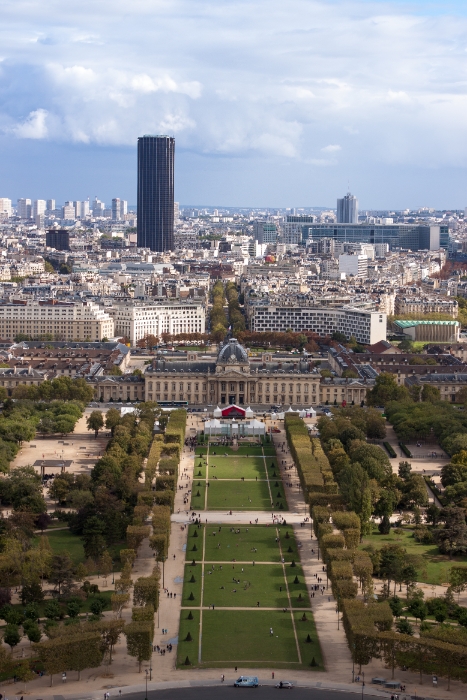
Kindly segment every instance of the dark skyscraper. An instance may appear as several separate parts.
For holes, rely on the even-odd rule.
[[[162,252],[174,249],[174,165],[175,139],[168,136],[154,136],[146,135],[138,138],[138,181],[137,204],[137,245],[155,251]]]
[[[350,192],[343,198],[337,200],[337,223],[345,223],[358,224],[358,201]]]

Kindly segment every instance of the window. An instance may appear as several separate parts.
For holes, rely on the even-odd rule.
[[[226,390],[226,382],[221,382],[221,390],[224,391]]]
[[[231,392],[235,391],[235,385],[234,383],[230,383],[230,390]]]

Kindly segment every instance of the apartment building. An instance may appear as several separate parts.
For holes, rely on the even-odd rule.
[[[408,296],[401,296],[397,295],[395,299],[395,312],[397,315],[412,314],[418,314],[422,319],[425,314],[438,313],[448,315],[455,319],[458,315],[458,303],[456,299],[440,298],[424,298]]]
[[[386,339],[386,314],[378,312],[352,308],[329,308],[292,305],[278,305],[258,303],[250,305],[248,310],[249,318],[249,326],[252,331],[286,332],[289,328],[292,332],[311,331],[321,336],[328,336],[336,332],[344,333],[347,338],[354,336],[358,342],[365,344],[373,344]]]
[[[12,303],[0,304],[0,337],[4,339],[14,339],[18,334],[23,334],[35,339],[50,335],[54,340],[84,341],[88,340],[97,341],[114,336],[114,320],[96,304],[92,302],[60,302],[55,300],[41,301],[26,301],[20,300]]]
[[[128,337],[132,346],[147,335],[153,335],[160,338],[163,333],[175,334],[186,333],[204,333],[206,326],[206,314],[204,302],[195,300],[182,302],[178,301],[156,304],[141,302],[128,303],[128,299],[125,303],[114,305],[109,311],[115,322],[116,334]]]

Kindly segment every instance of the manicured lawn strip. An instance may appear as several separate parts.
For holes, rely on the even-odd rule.
[[[305,579],[302,568],[298,563],[296,566],[287,565],[285,569],[289,590],[291,601],[292,608],[303,607],[310,607],[310,600],[305,581]],[[298,576],[299,583],[294,583],[295,577]],[[301,593],[301,600],[297,599]]]
[[[267,482],[265,481],[251,481],[247,482],[237,481],[225,481],[209,480],[210,485],[208,488],[208,510],[237,510],[241,509],[246,510],[260,510],[271,511],[271,504]],[[198,486],[192,490],[196,493]]]
[[[200,481],[194,479],[192,489],[190,509],[194,511],[204,510],[205,504],[205,494],[206,482],[202,480]]]
[[[259,600],[261,607],[271,607],[280,608],[289,607],[284,577],[281,565],[258,564],[254,566],[250,564],[227,564],[221,565],[216,564],[205,567],[204,589],[204,604],[225,607],[256,607]]]
[[[280,563],[280,550],[276,538],[277,534],[276,527],[256,525],[242,526],[235,527],[223,524],[219,533],[219,526],[214,524],[206,527],[206,542],[205,561],[230,561],[234,559],[238,561],[275,562]],[[291,527],[287,529],[283,527],[280,534],[284,560],[289,561],[299,558],[293,531]],[[191,555],[192,543],[197,540],[189,532],[187,552],[187,560]],[[289,539],[284,538],[286,530],[289,534]],[[290,553],[286,551],[289,546],[294,550]]]
[[[302,613],[294,612],[295,625],[303,664],[310,670],[317,670],[322,671],[324,670],[321,650],[312,612],[307,610]],[[310,666],[313,658],[314,658],[317,666]],[[306,642],[309,634],[312,642]],[[307,620],[303,622],[303,614],[305,614]]]
[[[194,480],[199,479],[205,479],[206,477],[206,464],[201,462],[197,460],[195,460],[194,470],[193,475],[194,473]]]
[[[203,612],[203,622],[202,663],[208,665],[218,662],[227,662],[238,665],[254,667],[259,662],[275,665],[280,662],[298,663],[298,657],[290,612],[285,614],[281,611],[263,611],[259,610],[246,613],[242,611],[215,611],[209,610]],[[270,627],[274,633],[270,636]]]
[[[276,508],[280,508],[282,510],[287,510],[287,502],[285,496],[285,492],[281,481],[274,479],[270,484],[272,497]],[[280,485],[275,487],[276,482]]]
[[[189,668],[189,666],[185,666],[185,661],[187,656],[192,665],[198,665],[199,633],[200,611],[192,608],[191,612],[193,619],[189,621],[188,616],[191,610],[181,610],[179,633],[178,634],[177,661],[177,666],[183,666],[183,668]],[[189,632],[193,641],[185,641]]]
[[[273,445],[264,445],[263,447],[263,451],[265,456],[274,456],[277,454]]]
[[[201,561],[203,557],[203,526],[199,529],[197,525],[191,524],[189,527],[187,542],[186,553],[186,560],[190,562],[194,560],[197,561]],[[193,547],[197,547],[194,552]],[[195,537],[195,531],[198,534]]]
[[[189,564],[185,564],[184,579],[182,595],[182,606],[187,607],[199,608],[201,601],[202,568],[200,564],[193,566]],[[193,592],[194,600],[189,599],[191,593]],[[190,581],[192,576],[195,578],[195,582],[191,583]]]
[[[467,563],[467,557],[455,557],[450,561],[448,556],[440,554],[438,548],[435,544],[429,544],[427,545],[416,542],[411,531],[405,531],[400,535],[395,535],[393,528],[388,535],[381,535],[375,527],[372,535],[365,536],[360,547],[362,549],[370,544],[378,549],[387,544],[399,544],[405,548],[408,554],[415,554],[421,556],[425,559],[426,564],[424,569],[419,569],[418,580],[421,582],[436,585],[447,583],[449,579],[449,571],[453,564],[463,564]]]
[[[266,475],[263,457],[257,457],[247,456],[239,457],[222,457],[209,455],[209,479],[216,477],[219,479],[234,479],[238,478],[253,479],[266,479]]]
[[[260,445],[240,445],[236,451],[230,447],[221,445],[216,446],[211,444],[210,451],[210,455],[217,453],[217,455],[223,455],[225,454],[233,456],[242,455],[249,455],[253,456],[257,455],[262,456],[262,449]]]
[[[195,448],[195,455],[206,455],[207,453],[207,447],[205,446],[198,446],[196,447]]]
[[[280,562],[280,553],[278,545],[275,540],[276,536],[276,531],[275,527],[256,526],[252,525],[247,527],[243,526],[233,527],[223,524],[219,533],[219,526],[214,525],[206,528],[206,540],[205,561],[249,561]]]

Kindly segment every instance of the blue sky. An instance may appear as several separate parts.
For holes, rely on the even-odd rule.
[[[67,199],[123,197],[134,203],[136,196],[136,138],[143,133],[168,133],[176,137],[176,198],[182,202],[238,206],[333,206],[349,185],[363,208],[466,207],[467,119],[467,3],[459,2],[302,0],[112,0],[3,0],[0,30],[0,196]]]

